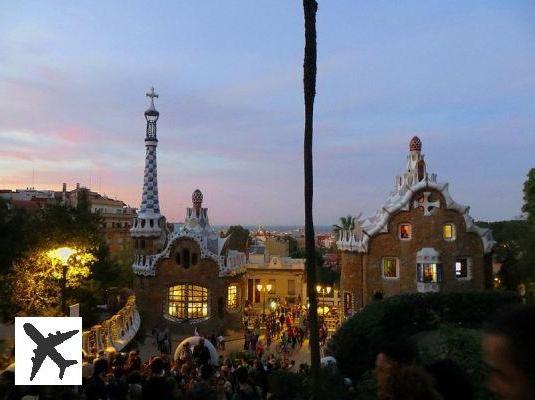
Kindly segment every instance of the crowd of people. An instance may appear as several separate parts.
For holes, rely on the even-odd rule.
[[[200,338],[195,346],[184,344],[176,360],[164,353],[159,353],[143,363],[138,350],[133,350],[128,353],[109,353],[101,352],[97,357],[85,356],[83,367],[83,385],[79,387],[14,386],[14,373],[10,371],[3,372],[0,387],[0,399],[5,400],[55,399],[120,400],[171,399],[196,400],[256,400],[265,399],[269,390],[267,376],[273,371],[281,369],[292,369],[295,364],[284,359],[278,359],[273,356],[262,358],[236,359],[232,360],[221,355],[215,364],[204,338]]]
[[[309,334],[309,327],[306,310],[300,305],[295,305],[291,306],[280,306],[267,312],[259,313],[255,313],[252,309],[245,312],[243,320],[244,328],[244,351],[254,352],[258,357],[262,357],[265,351],[271,350],[272,344],[276,342],[275,351],[280,354],[290,355],[295,350],[301,349]],[[319,335],[320,339],[320,345],[324,346],[328,337],[328,331],[327,327],[322,319],[320,319]]]
[[[229,359],[223,355],[214,355],[205,344],[206,339],[198,337],[193,342],[182,345],[174,358],[163,352],[143,361],[138,350],[133,350],[128,353],[102,353],[85,357],[83,367],[83,385],[71,387],[51,386],[14,386],[14,371],[9,369],[0,374],[0,400],[30,400],[57,399],[116,400],[171,399],[194,400],[259,400],[269,398],[270,388],[269,375],[278,370],[287,370],[298,373],[306,373],[307,367],[303,365],[296,369],[294,363],[284,357],[277,358],[274,354]],[[382,400],[470,400],[474,398],[474,388],[467,372],[452,360],[444,359],[425,365],[418,365],[414,344],[406,341],[386,344],[377,354],[374,373],[377,385],[377,399]],[[535,400],[535,305],[519,307],[501,315],[483,333],[483,356],[487,369],[487,387],[501,399],[512,400]],[[284,321],[282,332],[297,323],[290,318]],[[264,316],[266,321],[272,320],[271,316]]]

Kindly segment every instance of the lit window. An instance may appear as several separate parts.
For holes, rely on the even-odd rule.
[[[443,226],[443,238],[446,240],[454,240],[455,238],[455,227],[453,224],[449,223],[448,223],[444,225]]]
[[[430,283],[437,283],[442,281],[442,265],[435,263],[422,263],[417,265],[417,269],[418,275],[417,277],[419,282]]]
[[[235,285],[229,285],[227,291],[227,308],[229,309],[233,309],[237,308],[238,303],[237,298],[237,286]]]
[[[398,278],[398,263],[397,258],[389,257],[385,257],[387,258],[383,258],[383,278]]]
[[[168,315],[175,318],[187,320],[204,318],[208,317],[208,291],[205,287],[187,284],[170,287],[168,293]]]
[[[404,240],[408,240],[412,238],[412,228],[411,224],[405,223],[403,223],[399,225],[399,235],[400,239]]]
[[[455,264],[455,274],[456,278],[468,278],[469,276],[469,270],[468,272],[469,267],[469,263],[467,258],[457,258]]]

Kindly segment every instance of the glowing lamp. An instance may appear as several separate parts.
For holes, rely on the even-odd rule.
[[[77,252],[73,249],[69,247],[62,247],[49,251],[48,254],[50,258],[54,258],[60,260],[63,265],[67,264],[68,261],[71,256]]]

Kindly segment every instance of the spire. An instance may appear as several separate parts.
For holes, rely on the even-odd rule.
[[[154,106],[154,98],[158,98],[158,94],[156,94],[153,87],[145,95],[150,98],[150,105],[144,114],[147,121],[146,136],[145,140],[146,150],[144,178],[142,201],[139,211],[139,217],[145,216],[159,217],[160,215],[157,176],[157,170],[156,149],[158,141],[156,136],[157,126],[156,124],[159,117],[159,113]]]
[[[151,87],[150,91],[146,93],[146,96],[150,98],[150,104],[149,108],[145,111],[144,115],[147,122],[146,133],[146,141],[157,141],[156,133],[157,131],[157,126],[156,124],[159,117],[159,113],[156,109],[154,103],[154,98],[158,98],[160,96],[155,93],[154,87]]]

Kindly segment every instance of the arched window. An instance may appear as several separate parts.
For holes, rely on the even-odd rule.
[[[149,222],[151,228],[154,227],[154,220],[152,219],[150,219]]]
[[[233,284],[228,286],[227,291],[227,309],[232,310],[232,309],[236,309],[238,306],[237,285]]]
[[[140,224],[141,222],[141,228],[144,228],[145,226],[145,219],[141,219]]]
[[[208,289],[204,287],[190,284],[181,284],[169,288],[168,293],[168,315],[175,318],[185,320],[207,318],[208,316]]]
[[[198,254],[196,253],[192,253],[191,258],[191,262],[193,266],[196,266],[198,262]]]
[[[183,249],[182,252],[182,267],[186,269],[190,267],[190,253],[188,249]]]
[[[181,256],[180,252],[177,252],[176,255],[176,261],[177,265],[181,265]]]

